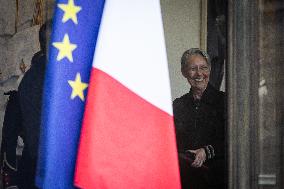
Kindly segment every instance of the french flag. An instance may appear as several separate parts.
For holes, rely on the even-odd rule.
[[[160,4],[159,0],[106,0],[105,4],[92,68],[86,107],[83,122],[75,173],[75,185],[84,189],[105,189],[109,188],[124,189],[136,189],[140,188],[153,189],[180,189],[180,183],[177,153],[173,120],[170,86]]]

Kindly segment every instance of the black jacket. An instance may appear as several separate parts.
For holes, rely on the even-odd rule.
[[[28,153],[27,155],[35,160],[37,157],[38,147],[40,130],[41,118],[41,111],[42,99],[44,76],[45,72],[46,60],[46,55],[37,53],[34,56],[32,60],[31,67],[25,74],[19,86],[18,91],[19,101],[22,117],[23,137],[25,146],[23,153]]]
[[[22,121],[21,123],[23,131],[23,135],[24,147],[21,160],[19,164],[18,175],[18,185],[19,189],[35,189],[34,182],[35,177],[38,152],[39,138],[40,134],[41,116],[42,98],[44,79],[46,63],[46,56],[42,53],[38,53],[33,56],[31,68],[27,71],[22,80],[20,84],[18,89],[18,93],[20,108],[22,116]]]
[[[187,150],[192,149],[205,148],[210,145],[211,150],[210,154],[206,153],[207,159],[204,165],[209,167],[208,180],[209,184],[224,183],[225,147],[225,134],[224,130],[225,120],[225,96],[223,92],[218,91],[209,84],[208,85],[202,96],[201,100],[195,102],[191,91],[179,98],[175,99],[173,103],[174,119],[176,131],[176,138],[179,153],[183,153]],[[179,157],[180,163],[182,183],[187,182],[186,169],[191,169],[190,166],[184,164]],[[213,156],[209,159],[209,155]]]

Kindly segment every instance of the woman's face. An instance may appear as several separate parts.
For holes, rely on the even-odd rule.
[[[193,90],[198,90],[204,92],[208,84],[210,75],[210,67],[207,63],[205,58],[200,55],[193,55],[188,59],[187,63],[184,68],[183,73],[184,77],[186,77]]]

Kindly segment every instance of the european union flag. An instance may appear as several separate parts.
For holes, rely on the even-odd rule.
[[[82,117],[83,117],[85,103],[88,86],[89,76],[91,67],[99,28],[105,0],[57,0],[53,23],[53,27],[51,39],[49,47],[49,60],[45,77],[43,104],[43,112],[38,164],[37,172],[36,185],[41,188],[49,188],[64,189],[74,188],[73,181],[76,159],[78,142],[80,134]]]

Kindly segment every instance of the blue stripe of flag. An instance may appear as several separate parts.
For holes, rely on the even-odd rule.
[[[47,189],[51,188],[62,189],[67,189],[74,188],[73,181],[76,159],[78,142],[80,134],[81,122],[83,117],[85,102],[77,96],[71,100],[72,89],[67,82],[75,79],[77,73],[80,73],[82,83],[88,83],[98,33],[105,0],[75,0],[74,5],[82,8],[76,15],[78,23],[76,25],[72,19],[70,19],[64,23],[62,22],[65,12],[56,5],[53,21],[53,27],[51,40],[49,48],[49,61],[46,72],[45,79],[43,100],[41,133],[38,164],[37,170],[36,185],[41,188]],[[76,49],[72,51],[73,63],[66,57],[58,61],[58,56],[59,50],[51,44],[55,42],[61,42],[67,33],[69,37],[70,43],[78,45]],[[58,0],[55,4],[68,4],[71,0]],[[84,96],[86,100],[87,90],[84,90]]]

